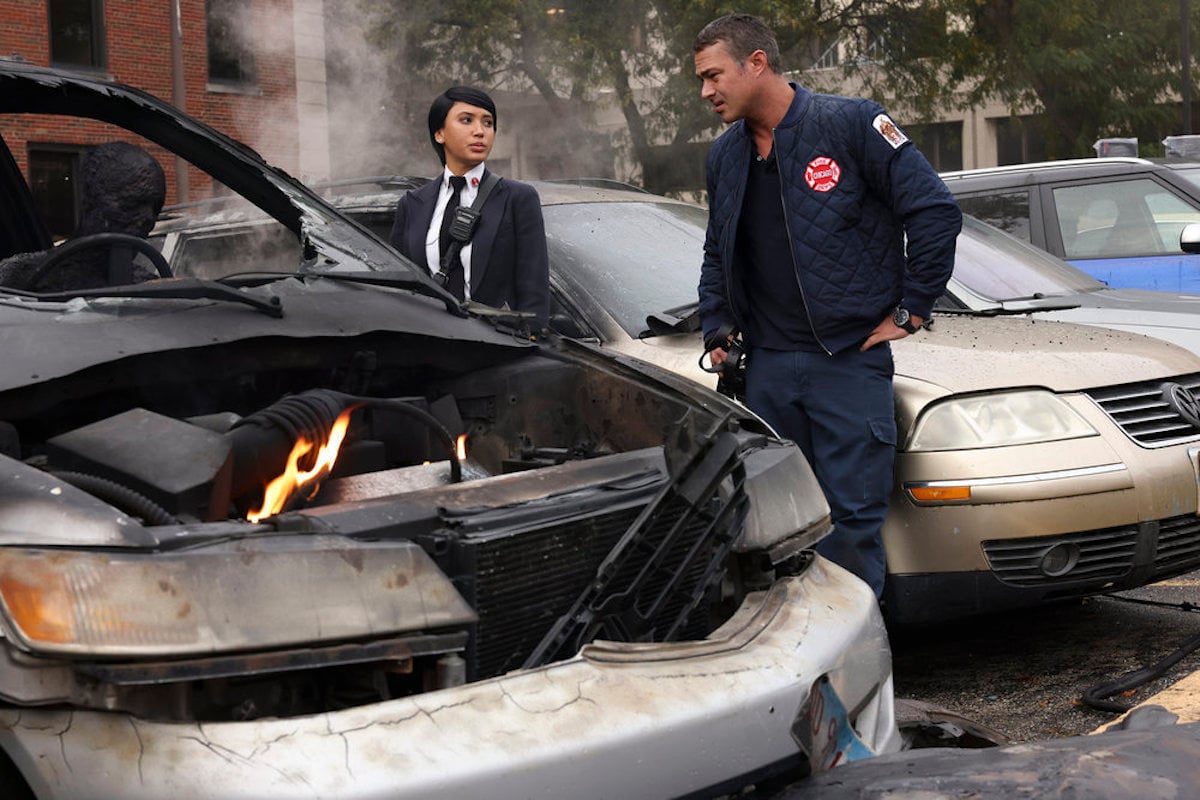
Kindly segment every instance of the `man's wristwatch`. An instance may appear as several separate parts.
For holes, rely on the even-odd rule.
[[[912,323],[910,312],[902,306],[898,306],[893,313],[892,321],[898,327],[904,330],[910,334],[916,333],[920,328]]]

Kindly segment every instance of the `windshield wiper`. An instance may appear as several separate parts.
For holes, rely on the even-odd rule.
[[[974,316],[986,317],[1012,315],[1021,315],[1033,313],[1075,309],[1081,307],[1081,303],[1064,300],[1057,302],[1048,302],[1034,298],[1015,298],[1005,301],[997,306],[981,309],[939,306],[935,308],[936,313],[951,315]]]
[[[134,284],[43,293],[12,289],[4,287],[3,292],[44,301],[68,301],[74,298],[162,299],[204,299],[219,300],[244,304],[275,318],[281,318],[283,314],[280,298],[274,296],[266,299],[242,292],[216,281],[193,278],[170,278]]]
[[[698,311],[698,301],[696,301],[648,315],[646,319],[647,328],[637,335],[639,339],[660,336],[693,333],[701,329]]]
[[[406,276],[403,272],[377,271],[312,271],[300,273],[241,273],[223,277],[220,282],[233,286],[256,285],[285,278],[319,278],[408,290],[443,302],[447,311],[461,317],[468,316],[463,306],[454,296],[431,281]]]

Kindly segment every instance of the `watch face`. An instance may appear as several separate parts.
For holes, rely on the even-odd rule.
[[[893,322],[896,326],[901,328],[911,334],[916,332],[917,328],[911,322],[911,315],[909,311],[903,307],[899,307],[894,311],[893,318]]]

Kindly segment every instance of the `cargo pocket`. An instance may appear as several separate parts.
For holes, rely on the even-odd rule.
[[[868,419],[873,437],[880,443],[888,446],[894,449],[896,445],[897,433],[895,418],[891,416],[886,417],[875,417]]]
[[[869,462],[864,468],[865,497],[872,498],[886,506],[892,488],[897,431],[895,417],[870,417],[869,422],[873,440]]]

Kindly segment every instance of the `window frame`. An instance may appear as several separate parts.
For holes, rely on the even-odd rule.
[[[71,183],[72,203],[72,221],[71,230],[64,232],[51,230],[47,223],[47,231],[53,240],[58,241],[70,236],[78,225],[80,216],[81,192],[80,171],[83,159],[93,147],[89,145],[77,145],[38,141],[26,143],[27,170],[29,175],[28,182],[39,216],[46,222],[47,216],[42,206],[43,193],[39,191],[39,187],[33,173],[35,156],[40,153],[64,154],[71,157],[71,163],[69,179]]]
[[[226,8],[237,14],[244,7],[235,0],[205,0],[204,7],[205,15],[206,73],[207,85],[210,91],[252,91],[257,89],[258,83],[257,59],[255,50],[251,42],[233,41],[224,47],[214,48],[214,42],[224,41],[214,35],[214,22]],[[223,58],[237,69],[237,76],[214,74],[214,57]]]
[[[107,67],[106,31],[104,21],[104,0],[49,0],[46,4],[48,47],[51,66],[59,68],[105,72]],[[61,53],[56,56],[55,47],[56,34],[55,5],[69,2],[82,6],[87,6],[90,13],[90,61],[85,63],[63,60]]]

